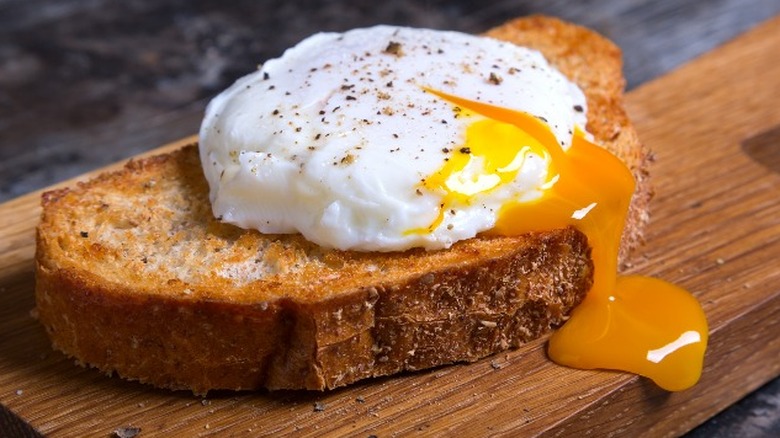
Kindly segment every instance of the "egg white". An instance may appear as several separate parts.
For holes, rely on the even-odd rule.
[[[421,182],[442,167],[443,161],[462,147],[467,126],[484,116],[456,114],[454,105],[426,91],[425,87],[460,97],[525,112],[544,119],[564,149],[570,146],[575,126],[586,126],[584,93],[548,64],[539,52],[492,39],[453,32],[383,26],[339,33],[319,33],[305,40],[238,81],[210,102],[200,130],[200,152],[214,215],[227,222],[266,233],[300,233],[319,245],[345,250],[395,251],[418,247],[440,249],[493,227],[500,207],[509,201],[538,197],[547,178],[547,163],[541,156],[528,157],[513,182],[474,195],[465,202],[449,205],[443,221],[431,232],[409,232],[428,227],[439,215],[444,194],[421,187]],[[475,177],[479,176],[479,166],[470,170]]]

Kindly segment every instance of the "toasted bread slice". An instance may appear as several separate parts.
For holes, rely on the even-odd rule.
[[[508,237],[476,237],[440,251],[413,250],[393,253],[359,253],[323,249],[296,235],[266,235],[219,222],[212,215],[196,146],[189,146],[170,154],[130,161],[122,171],[105,174],[73,188],[44,193],[43,212],[37,231],[36,299],[39,316],[56,349],[102,371],[162,387],[203,392],[214,389],[322,389],[338,387],[365,378],[478,359],[534,339],[558,325],[583,298],[591,284],[592,268],[586,236],[572,228]],[[639,180],[623,242],[623,255],[640,240],[650,193],[646,175],[647,157],[622,108],[623,83],[619,50],[606,39],[586,29],[546,17],[518,19],[488,32],[492,36],[536,48],[585,91],[589,105],[589,131],[628,164]]]

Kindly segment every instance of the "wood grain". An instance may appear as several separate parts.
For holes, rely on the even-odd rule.
[[[674,72],[636,89],[628,97],[628,109],[642,138],[658,158],[653,170],[657,192],[647,244],[629,271],[662,277],[687,287],[700,298],[710,323],[711,335],[702,381],[691,390],[668,394],[641,378],[620,373],[574,370],[556,366],[545,358],[544,339],[480,362],[373,380],[328,393],[214,393],[204,400],[183,392],[168,392],[113,378],[79,367],[51,349],[43,331],[32,317],[34,228],[39,213],[37,192],[0,205],[0,403],[9,414],[0,415],[2,421],[22,420],[41,433],[52,436],[107,436],[118,427],[139,426],[143,435],[277,435],[288,432],[303,436],[339,435],[539,435],[556,436],[615,433],[647,436],[680,435],[780,373],[780,268],[780,174],[778,170],[780,68],[775,55],[780,43],[780,16]]]

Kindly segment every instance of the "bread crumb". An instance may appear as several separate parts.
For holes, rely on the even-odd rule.
[[[503,78],[502,78],[494,72],[489,72],[488,82],[494,85],[499,85],[503,82]]]
[[[394,55],[399,57],[403,56],[402,45],[399,43],[395,41],[390,41],[386,47],[383,52],[385,53]]]
[[[313,408],[314,412],[320,412],[324,411],[326,407],[324,403],[319,402],[315,402]]]

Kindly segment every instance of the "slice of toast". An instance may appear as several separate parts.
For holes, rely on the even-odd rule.
[[[458,243],[448,250],[365,253],[321,249],[296,235],[265,235],[219,222],[212,215],[196,147],[191,145],[170,154],[130,161],[122,171],[105,174],[73,188],[44,193],[43,212],[37,231],[36,299],[39,317],[56,348],[85,364],[122,377],[174,389],[189,389],[199,394],[214,389],[322,389],[338,387],[365,378],[478,359],[534,339],[563,322],[571,309],[583,299],[591,284],[592,268],[586,236],[572,228],[512,237],[479,237]],[[649,160],[622,108],[623,82],[619,50],[609,41],[587,29],[550,18],[537,16],[515,20],[490,31],[489,35],[537,49],[584,90],[588,100],[589,132],[630,166],[638,182],[622,244],[621,258],[640,241],[650,195],[646,169]]]

